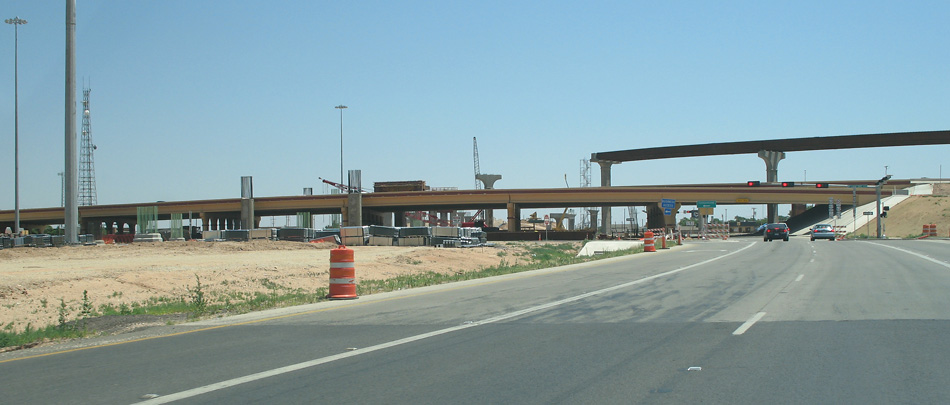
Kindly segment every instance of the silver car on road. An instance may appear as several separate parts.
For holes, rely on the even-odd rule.
[[[810,240],[813,241],[817,239],[827,239],[832,241],[836,240],[836,236],[834,228],[830,225],[826,224],[818,224],[811,228],[810,234],[811,232]]]

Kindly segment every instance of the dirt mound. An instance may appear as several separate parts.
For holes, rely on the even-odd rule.
[[[938,236],[947,237],[950,233],[950,193],[950,184],[937,184],[934,190],[934,195],[912,196],[888,210],[888,217],[883,220],[885,236],[902,238],[907,237],[915,237],[921,235],[923,224],[936,224]],[[872,236],[874,234],[876,225],[872,222],[871,227]],[[858,233],[863,233],[860,229]]]

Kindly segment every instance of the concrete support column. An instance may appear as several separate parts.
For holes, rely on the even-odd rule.
[[[363,221],[362,214],[362,193],[349,193],[347,199],[346,215],[344,216],[345,226],[362,226]]]
[[[778,181],[777,170],[779,162],[785,158],[785,153],[780,151],[774,151],[762,150],[758,152],[758,156],[765,161],[767,170],[767,182],[774,183]],[[767,204],[767,222],[772,223],[777,222],[777,204]]]
[[[210,225],[210,218],[207,214],[202,212],[203,213],[199,213],[199,218],[201,223],[201,227],[202,231],[207,231],[211,230]]]
[[[620,162],[601,160],[595,160],[591,159],[600,165],[601,173],[601,187],[607,187],[611,186],[611,166]],[[608,236],[611,235],[611,207],[605,206],[601,208],[602,212],[601,221],[601,227],[600,231]]]
[[[595,229],[597,228],[598,212],[600,211],[597,209],[588,209],[588,212],[590,216],[590,226]]]
[[[487,190],[494,189],[494,183],[502,178],[502,175],[486,174],[476,174],[476,180],[482,182],[483,188]],[[494,227],[493,209],[484,209],[483,214],[485,219],[485,223],[487,227]]]
[[[508,221],[508,232],[516,232],[520,231],[520,206],[514,203],[507,203]]]
[[[256,228],[255,214],[254,209],[254,198],[241,198],[241,208],[240,221],[236,225],[238,229],[251,229]]]
[[[647,218],[646,229],[653,229],[666,228],[667,224],[666,222],[667,216],[665,215],[663,210],[658,203],[651,203],[646,206]]]
[[[397,211],[393,213],[394,220],[393,221],[393,226],[398,227],[406,227],[407,225],[407,220],[405,211]]]

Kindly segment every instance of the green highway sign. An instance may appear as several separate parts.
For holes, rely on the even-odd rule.
[[[697,201],[697,207],[700,208],[715,208],[716,206],[716,201]]]

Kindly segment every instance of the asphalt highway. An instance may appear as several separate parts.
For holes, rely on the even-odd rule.
[[[125,404],[138,403],[339,403],[350,404],[619,403],[944,403],[950,393],[950,241],[814,241],[795,236],[788,242],[738,238],[726,241],[694,242],[669,250],[552,269],[385,294],[151,330],[145,334],[44,347],[0,355],[1,403]]]

